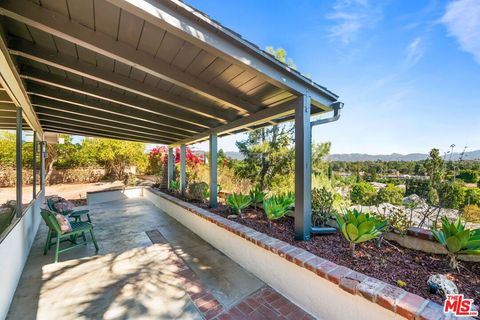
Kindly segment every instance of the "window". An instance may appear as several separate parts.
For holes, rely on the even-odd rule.
[[[13,123],[7,124],[2,123],[0,131],[0,238],[4,230],[11,224],[15,217],[16,197],[16,134],[14,129],[15,127],[15,109],[13,109],[12,116],[8,121]]]

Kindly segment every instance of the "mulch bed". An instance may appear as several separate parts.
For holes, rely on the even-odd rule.
[[[460,273],[450,269],[447,256],[430,254],[401,247],[396,243],[384,239],[379,247],[372,241],[357,245],[355,258],[351,257],[348,244],[340,233],[329,235],[314,235],[310,241],[294,241],[294,219],[287,216],[272,222],[272,227],[268,227],[268,221],[261,210],[247,209],[242,212],[243,216],[231,220],[233,220],[265,234],[306,250],[318,256],[391,284],[395,286],[398,279],[408,284],[403,289],[442,304],[443,300],[441,296],[428,292],[427,280],[430,275],[438,273],[445,274],[457,285],[459,292],[464,294],[468,298],[474,299],[476,305],[480,304],[480,263],[466,262],[460,261],[461,267]],[[195,203],[197,206],[224,217],[230,215],[229,208],[222,204],[216,209],[212,209],[205,203]]]

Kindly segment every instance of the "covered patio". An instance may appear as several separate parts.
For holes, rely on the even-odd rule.
[[[314,231],[311,226],[311,126],[337,120],[343,105],[335,94],[294,70],[201,12],[178,0],[97,0],[75,1],[39,0],[5,0],[0,2],[1,129],[15,130],[17,142],[17,218],[1,240],[0,253],[16,255],[11,259],[0,262],[0,269],[5,271],[2,277],[0,318],[7,314],[11,300],[9,318],[16,319],[51,317],[54,311],[58,317],[74,318],[80,315],[86,318],[176,317],[185,318],[211,317],[196,302],[195,287],[204,286],[210,297],[208,311],[227,312],[249,297],[266,302],[257,308],[280,312],[271,304],[292,306],[284,317],[294,311],[308,318],[300,309],[231,260],[144,200],[128,199],[91,207],[96,213],[94,223],[101,249],[96,257],[90,245],[64,254],[59,264],[47,265],[52,260],[39,249],[46,234],[38,212],[44,204],[46,144],[50,133],[62,133],[169,145],[168,182],[173,180],[173,147],[181,146],[180,183],[182,193],[186,188],[186,145],[209,140],[210,187],[210,207],[217,207],[217,141],[219,137],[287,121],[295,121],[295,234],[297,240],[307,240]],[[33,188],[34,197],[26,207],[22,206],[21,143],[25,130],[34,131],[35,156],[39,150],[38,187]],[[311,121],[311,116],[332,113],[331,117]],[[247,310],[257,311],[252,305],[243,306]],[[58,297],[66,295],[68,299],[59,301]],[[78,286],[77,278],[86,280]]]
[[[242,315],[246,318],[307,319],[313,318],[233,261],[144,198],[128,198],[95,204],[89,206],[95,219],[96,234],[101,249],[97,254],[91,244],[65,253],[58,264],[52,264],[52,253],[44,257],[43,250],[47,231],[45,224],[40,226],[9,311],[8,319],[190,319],[210,319],[216,317],[228,319],[230,315]]]

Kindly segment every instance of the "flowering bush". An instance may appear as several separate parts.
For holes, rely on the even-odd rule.
[[[168,148],[165,146],[157,146],[150,150],[148,155],[149,163],[149,171],[152,173],[158,173],[162,172],[168,161]],[[187,166],[192,167],[202,163],[202,160],[193,153],[190,148],[186,148],[186,162]],[[174,152],[175,156],[175,163],[176,165],[180,163],[180,148],[175,148]]]

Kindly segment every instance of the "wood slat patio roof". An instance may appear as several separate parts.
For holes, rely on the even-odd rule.
[[[212,133],[223,135],[291,119],[293,111],[292,101],[306,93],[312,96],[312,113],[328,112],[338,96],[306,78],[200,12],[179,1],[165,0],[81,0],[0,0],[1,24],[5,43],[35,113],[43,130],[47,131],[96,136],[173,145],[204,140]],[[0,90],[0,123],[7,121],[6,109],[14,105],[1,98],[8,92]]]

